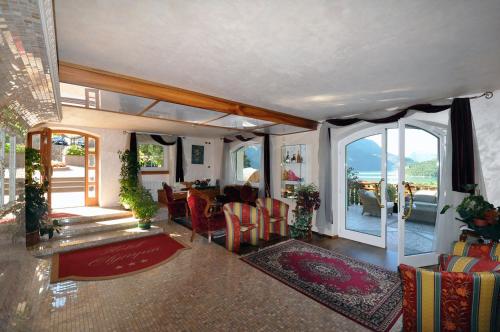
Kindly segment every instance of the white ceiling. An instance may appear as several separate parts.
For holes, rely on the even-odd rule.
[[[120,0],[97,1],[55,0],[59,56],[60,60],[154,81],[317,120],[415,104],[455,96],[500,88],[500,0],[443,0],[327,1],[254,0],[250,1]]]

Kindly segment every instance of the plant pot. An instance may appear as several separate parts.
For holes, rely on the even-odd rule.
[[[26,246],[29,247],[33,246],[39,243],[40,241],[40,237],[39,230],[37,230],[32,232],[26,233]]]
[[[484,227],[489,225],[489,222],[486,220],[477,218],[473,220],[475,227]]]
[[[146,230],[151,228],[151,222],[149,221],[144,222],[140,221],[138,224],[138,227],[143,230]]]
[[[126,210],[130,210],[131,208],[130,204],[126,203],[122,203],[123,208]]]

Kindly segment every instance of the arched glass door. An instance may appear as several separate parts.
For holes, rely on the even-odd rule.
[[[339,214],[340,218],[339,235],[345,238],[384,248],[391,251],[397,251],[399,262],[419,266],[436,264],[437,256],[436,252],[437,228],[440,208],[443,195],[440,183],[444,171],[441,167],[445,153],[445,130],[438,126],[412,120],[403,119],[398,123],[373,127],[350,136],[340,142],[339,179],[341,193],[339,201]]]

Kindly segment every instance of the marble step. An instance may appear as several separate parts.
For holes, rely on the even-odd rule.
[[[118,242],[133,239],[141,238],[159,234],[164,232],[163,228],[158,226],[153,225],[150,230],[142,230],[137,227],[119,230],[90,234],[69,238],[54,238],[50,240],[45,239],[38,244],[27,249],[36,257],[44,257],[49,256],[55,253],[61,253],[81,249],[99,246],[106,244]]]
[[[61,226],[71,225],[82,224],[94,223],[103,221],[119,219],[124,218],[129,218],[133,216],[133,214],[131,211],[121,210],[114,210],[113,212],[104,214],[100,214],[91,216],[79,216],[67,217],[57,218],[59,217],[52,218],[58,220]]]
[[[128,217],[124,218],[111,219],[82,223],[72,224],[66,225],[61,227],[60,233],[54,235],[55,237],[60,238],[65,238],[72,237],[101,232],[105,232],[109,231],[118,230],[136,227],[139,220],[133,217]]]

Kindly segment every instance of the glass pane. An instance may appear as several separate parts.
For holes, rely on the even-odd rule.
[[[139,162],[142,168],[143,167],[156,168],[160,168],[164,167],[164,147],[160,145],[154,144],[139,144]]]
[[[88,148],[88,152],[95,152],[96,150],[96,142],[95,138],[93,138],[89,137],[88,141],[89,143],[87,144],[89,144]]]
[[[437,216],[439,185],[439,138],[422,129],[407,126],[405,129],[405,181],[407,184],[405,191],[405,213],[408,217],[405,223],[405,248],[404,252],[406,256],[419,254],[433,251],[434,245],[435,225]]]
[[[160,102],[153,107],[144,114],[146,116],[156,117],[160,118],[185,121],[196,123],[206,122],[207,121],[216,119],[226,114],[224,113],[193,107],[171,103],[165,102]]]
[[[96,173],[95,169],[89,169],[88,172],[88,182],[94,183],[96,180]]]
[[[237,181],[244,182],[259,183],[260,179],[260,171],[261,149],[260,145],[249,145],[251,146],[246,146],[239,149],[233,153],[233,157],[235,162],[235,173]]]
[[[277,135],[289,134],[303,132],[308,131],[308,129],[300,127],[297,127],[289,125],[279,124],[278,124],[268,127],[256,130],[258,132]]]
[[[95,154],[89,154],[88,157],[88,166],[91,167],[95,167],[96,165],[96,161]]]
[[[398,248],[398,221],[397,217],[398,209],[398,185],[399,177],[398,179],[399,163],[399,129],[387,129],[387,173],[386,196],[388,210],[392,208],[392,214],[388,212],[387,221],[387,249],[397,252]]]
[[[96,194],[95,185],[89,185],[88,188],[88,197],[91,198],[95,198],[96,196]]]
[[[32,148],[38,150],[40,150],[41,140],[41,135],[39,134],[33,134],[32,137]]]
[[[266,121],[235,115],[231,115],[206,123],[209,125],[224,127],[243,129],[249,129],[269,125],[273,124],[273,122]]]
[[[378,190],[378,184],[382,177],[382,135],[378,134],[354,141],[346,146],[346,166],[345,170],[346,178],[346,214],[345,227],[349,230],[381,237],[381,215],[380,198]],[[392,209],[388,209],[388,213],[392,214]]]

